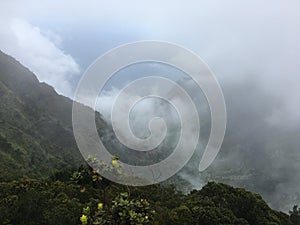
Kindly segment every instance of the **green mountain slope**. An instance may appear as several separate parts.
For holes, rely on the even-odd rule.
[[[45,177],[50,175],[63,168],[64,169],[77,166],[83,161],[82,157],[77,148],[72,130],[71,112],[72,108],[72,101],[65,97],[57,94],[53,88],[44,83],[40,83],[34,74],[10,56],[0,52],[0,171],[0,180],[9,180],[26,175],[32,177]],[[105,123],[100,119],[100,127]]]

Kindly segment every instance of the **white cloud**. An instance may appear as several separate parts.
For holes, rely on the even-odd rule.
[[[10,18],[6,20],[6,24],[0,28],[0,49],[6,53],[14,57],[33,72],[34,72],[41,82],[45,82],[55,87],[57,92],[66,96],[72,97],[73,93],[73,88],[70,82],[72,77],[78,75],[80,71],[79,66],[73,58],[57,46],[61,41],[60,37],[49,30],[44,32],[43,32],[37,27],[32,25],[23,19]]]
[[[229,0],[225,2],[221,0],[203,1],[192,0],[185,2],[167,0],[163,2],[157,0],[147,1],[128,0],[123,2],[118,0],[106,1],[87,0],[89,1],[67,0],[62,3],[56,0],[47,0],[43,1],[31,0],[21,1],[11,0],[7,1],[3,0],[0,4],[0,48],[18,59],[36,73],[40,79],[54,86],[61,94],[70,95],[69,75],[78,74],[78,68],[74,59],[61,50],[66,39],[70,40],[68,44],[69,48],[78,48],[80,52],[77,56],[81,61],[94,51],[95,45],[100,44],[99,40],[111,37],[101,37],[106,29],[122,30],[117,34],[122,41],[122,35],[127,32],[137,39],[156,39],[175,42],[187,47],[199,54],[210,66],[221,82],[233,82],[254,74],[259,77],[261,83],[271,92],[280,92],[280,98],[284,98],[287,103],[288,111],[298,112],[297,102],[300,95],[298,90],[299,76],[299,25],[299,1],[293,0],[287,2],[280,0],[271,1],[247,0],[242,3],[237,0]],[[72,42],[70,37],[82,29],[83,33],[95,29],[97,36],[93,32],[80,36],[80,47],[77,42]],[[47,28],[54,27],[62,36],[62,38]],[[26,21],[32,21],[42,27],[40,30]],[[23,18],[18,22],[13,22],[7,18]],[[113,47],[120,43],[114,42],[111,46],[104,46],[108,48]],[[73,79],[73,84],[79,79]]]

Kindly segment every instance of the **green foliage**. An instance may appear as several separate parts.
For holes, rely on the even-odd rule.
[[[83,225],[87,224],[100,225],[119,224],[123,224],[140,225],[149,224],[152,219],[153,221],[154,210],[151,210],[150,203],[145,199],[130,199],[130,198],[127,192],[123,192],[118,194],[112,202],[111,206],[103,206],[103,203],[98,203],[98,206],[93,214],[90,213],[90,210],[85,210],[88,208],[83,208],[83,213],[81,217],[81,221]],[[82,222],[82,217],[87,219]]]
[[[294,205],[293,208],[293,210],[288,212],[291,214],[292,215],[300,216],[300,207],[298,210],[298,205]]]
[[[284,216],[280,215],[275,211],[271,210],[263,200],[260,195],[250,192],[240,188],[234,188],[228,185],[218,183],[210,182],[199,191],[193,191],[187,197],[187,204],[198,217],[198,222],[205,224],[241,224],[260,225],[283,224],[290,224],[287,214]]]
[[[296,205],[290,213],[290,217],[283,213],[272,210],[259,195],[239,188],[234,188],[227,185],[215,183],[208,183],[202,190],[194,191],[187,195],[180,193],[172,186],[166,186],[171,180],[162,185],[153,185],[145,187],[128,187],[113,183],[98,174],[98,169],[118,178],[123,179],[130,179],[122,174],[122,167],[118,156],[114,156],[109,165],[104,164],[91,156],[88,161],[89,165],[97,165],[92,167],[85,165],[74,171],[70,170],[84,162],[77,148],[72,131],[71,113],[72,107],[72,100],[58,95],[52,87],[38,81],[34,74],[12,58],[0,52],[0,203],[0,224],[7,225],[11,224],[18,225],[79,225],[113,224],[124,225],[130,224],[181,225],[190,224],[211,225],[300,225],[300,211]],[[225,169],[219,174],[219,180],[228,177],[243,181],[253,175],[253,171],[243,171],[243,176],[234,176],[235,172]],[[100,135],[106,126],[100,115],[96,114],[96,125]],[[161,158],[161,156],[149,154],[147,160]],[[183,189],[188,185],[182,179],[179,186]],[[206,176],[209,181],[212,176],[208,171]],[[125,150],[122,154],[129,155]],[[90,110],[83,106],[83,110]],[[135,158],[130,155],[134,163]],[[177,178],[176,185],[180,182]]]
[[[51,224],[77,224],[77,215],[81,212],[82,204],[74,197],[79,195],[77,187],[72,184],[66,184],[59,181],[53,182],[41,181],[25,178],[23,180],[6,183],[0,183],[0,187],[1,191],[0,196],[0,221],[4,224],[22,224],[26,225]]]
[[[189,195],[184,195],[171,186],[154,185],[142,187],[129,187],[113,183],[102,177],[95,179],[95,171],[88,166],[81,166],[78,170],[72,173],[67,170],[66,174],[72,174],[70,180],[60,180],[54,179],[40,180],[25,178],[15,181],[0,183],[0,224],[29,225],[38,225],[43,224],[48,225],[76,225],[80,224],[87,225],[129,224],[136,225],[152,224],[157,225],[187,225],[191,224],[208,225],[285,225],[299,224],[295,218],[299,218],[299,210],[296,205],[291,213],[291,222],[288,215],[270,209],[260,196],[254,193],[222,184],[210,182],[199,191],[194,190]],[[59,177],[65,177],[62,172]]]
[[[289,211],[291,219],[292,222],[296,225],[300,225],[300,207],[298,210],[298,205],[294,205],[293,209],[291,210],[293,211]]]
[[[57,94],[53,88],[44,83],[40,83],[34,74],[23,66],[13,58],[6,55],[0,51],[0,171],[0,181],[9,181],[20,178],[24,175],[35,178],[46,178],[63,169],[74,169],[84,162],[84,161],[77,147],[72,130],[72,100]],[[105,124],[100,115],[96,113],[97,128],[102,128]]]

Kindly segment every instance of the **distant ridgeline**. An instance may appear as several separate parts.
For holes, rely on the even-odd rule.
[[[0,181],[7,181],[26,176],[33,178],[45,178],[50,176],[61,170],[65,170],[77,168],[83,162],[83,158],[78,149],[75,140],[72,129],[72,100],[56,93],[54,88],[44,83],[40,83],[35,75],[13,58],[0,51],[0,171]],[[117,154],[122,161],[130,164],[134,164],[138,162],[142,165],[153,161],[153,163],[158,162],[165,158],[169,154],[172,149],[172,145],[166,145],[161,149],[157,151],[141,152],[129,149],[122,145],[115,136],[112,127],[102,119],[101,113],[96,113],[96,125],[100,136],[105,145],[112,155]],[[85,110],[92,110],[87,107],[83,106]]]
[[[40,83],[34,74],[13,58],[0,51],[0,171],[0,181],[11,180],[25,175],[33,178],[42,177],[47,177],[62,169],[75,168],[84,161],[76,145],[72,129],[72,100],[58,94],[55,91],[52,87],[44,83]],[[99,127],[104,126],[104,122],[100,117],[97,121]]]
[[[259,195],[242,189],[215,183],[209,183],[200,190],[184,195],[173,188],[165,185],[155,185],[143,187],[129,187],[116,184],[100,177],[91,167],[79,166],[85,163],[77,147],[72,130],[72,100],[57,94],[52,87],[44,83],[40,83],[34,74],[14,59],[0,51],[0,220],[0,224],[116,224],[169,224],[176,225],[191,224],[214,225],[222,224],[251,225],[285,225],[300,224],[300,211],[296,205],[289,216],[283,213],[272,210]],[[105,123],[100,114],[96,113],[96,126],[102,139],[108,146],[109,150],[123,148],[113,135],[112,129]],[[138,159],[138,155],[128,154],[126,149],[120,156],[123,161],[134,161]],[[177,177],[176,186],[189,185]],[[149,154],[147,157],[159,160],[162,155]],[[92,110],[82,105],[84,110]]]

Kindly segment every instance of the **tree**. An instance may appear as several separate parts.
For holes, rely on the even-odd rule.
[[[298,210],[298,205],[295,205],[294,204],[293,209],[292,211],[289,211],[290,215],[290,220],[294,223],[292,224],[299,225],[300,225],[300,207]]]
[[[126,192],[121,193],[113,200],[111,205],[105,205],[100,202],[97,205],[96,209],[92,214],[89,206],[85,207],[82,214],[80,218],[82,225],[108,225],[112,224],[127,225],[145,225],[150,223],[153,219],[155,211],[151,208],[149,202],[145,199],[130,199],[129,194]]]

